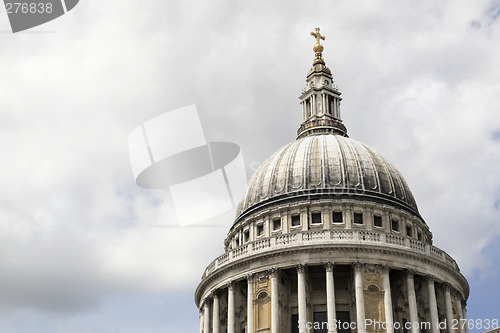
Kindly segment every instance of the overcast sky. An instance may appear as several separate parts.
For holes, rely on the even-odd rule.
[[[168,223],[169,207],[162,191],[144,190],[135,185],[128,154],[127,139],[131,131],[146,120],[179,107],[196,104],[208,140],[235,142],[241,147],[249,175],[275,150],[294,139],[302,114],[297,100],[314,57],[311,31],[318,26],[326,37],[324,56],[342,93],[342,115],[351,137],[373,147],[397,167],[409,183],[421,213],[434,234],[434,244],[454,256],[472,286],[467,315],[473,319],[500,319],[500,237],[500,0],[349,1],[137,1],[83,0],[64,17],[23,33],[11,34],[6,12],[0,9],[0,331],[22,333],[194,332],[200,327],[193,295],[205,267],[223,251],[223,240],[229,227],[200,229],[159,228],[150,226]]]

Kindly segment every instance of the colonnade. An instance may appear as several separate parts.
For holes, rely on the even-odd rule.
[[[208,298],[204,299],[200,308],[200,333],[223,333],[220,329],[220,293],[216,291]],[[363,275],[363,265],[357,262],[353,265],[354,277],[354,287],[357,333],[366,333],[365,324],[365,309]],[[334,275],[334,267],[333,263],[327,263],[325,267],[326,275],[326,301],[328,328],[328,333],[337,333],[336,325],[332,324],[337,322],[336,313]],[[268,272],[270,281],[271,301],[271,318],[270,333],[284,333],[279,324],[280,309],[279,302],[279,272],[276,268]],[[307,285],[306,281],[307,268],[303,265],[296,265],[297,279],[297,294],[298,316],[299,323],[312,322],[308,317],[307,300]],[[430,333],[440,333],[438,307],[435,286],[435,279],[430,276],[425,276],[428,292],[431,327]],[[412,323],[419,323],[419,318],[414,277],[416,273],[409,269],[406,273],[406,284],[409,318]],[[384,293],[384,314],[386,323],[394,323],[393,309],[389,267],[383,266],[381,268]],[[249,274],[246,278],[247,284],[246,333],[255,333],[254,312],[254,276]],[[227,333],[235,333],[235,283],[227,283]],[[454,318],[451,297],[452,287],[444,283],[444,300],[447,323],[451,323]],[[455,298],[458,315],[460,319],[465,319],[465,311],[460,296]],[[465,329],[452,330],[451,325],[447,325],[448,333],[467,333]],[[419,325],[412,325],[409,333],[420,333]],[[309,333],[304,325],[299,325],[299,333]],[[386,333],[394,333],[394,325],[387,325]]]
[[[313,115],[317,115],[323,113],[330,114],[336,118],[340,118],[340,100],[336,97],[332,95],[324,93],[320,93],[322,109],[318,111],[318,97],[316,94],[312,94],[309,99],[305,100],[301,103],[302,105],[303,119],[304,121]]]

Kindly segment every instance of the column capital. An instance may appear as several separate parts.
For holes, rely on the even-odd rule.
[[[328,262],[324,264],[325,266],[326,271],[329,272],[333,272],[335,264],[334,266],[334,263],[330,262]]]
[[[416,273],[416,271],[412,269],[406,269],[405,272],[407,277],[409,277],[414,278],[414,277]]]
[[[248,283],[253,283],[254,279],[254,274],[247,274],[245,277]]]
[[[455,295],[458,299],[459,300],[464,301],[465,299],[465,295],[461,292],[463,291],[457,290],[455,288]]]
[[[354,262],[356,263],[352,263],[353,268],[358,271],[359,271],[365,267],[365,264],[358,262]]]
[[[279,269],[272,267],[274,268],[269,269],[268,272],[269,276],[272,278],[277,278],[278,276]]]
[[[299,264],[295,266],[297,270],[297,272],[302,274],[305,273],[306,266],[303,264]]]
[[[447,291],[451,293],[451,291],[455,290],[454,289],[453,287],[450,283],[446,282],[443,282],[442,284],[445,291]]]
[[[426,279],[427,283],[432,283],[430,282],[434,283],[436,280],[436,278],[435,277],[431,275],[427,275],[426,277],[425,275],[425,281]]]
[[[387,265],[380,265],[380,268],[383,273],[389,273],[391,269],[391,267]]]
[[[225,283],[225,287],[229,289],[227,290],[233,290],[234,286],[234,282],[232,281],[227,282]]]

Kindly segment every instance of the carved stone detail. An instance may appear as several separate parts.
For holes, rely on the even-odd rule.
[[[327,272],[333,272],[335,264],[334,266],[334,263],[330,262],[326,262],[328,263],[325,263],[325,267]]]
[[[295,266],[297,270],[298,273],[303,273],[301,274],[305,273],[306,266],[303,264],[299,264]]]

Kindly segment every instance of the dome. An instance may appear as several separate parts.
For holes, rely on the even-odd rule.
[[[320,41],[325,39],[317,27],[310,35],[316,38],[314,63],[306,78],[306,86],[299,98],[303,116],[296,140],[281,148],[267,159],[253,175],[239,204],[236,218],[224,241],[224,252],[207,266],[195,294],[195,300],[200,312],[200,333],[221,332],[332,332],[355,331],[359,333],[376,332],[399,332],[407,329],[438,332],[440,323],[466,319],[466,303],[469,293],[469,287],[455,260],[444,251],[434,246],[430,229],[420,215],[414,198],[405,180],[395,167],[370,147],[349,138],[341,117],[341,95],[323,58]]]
[[[419,216],[418,209],[414,198],[405,180],[399,171],[389,162],[368,146],[355,140],[340,135],[326,134],[305,136],[281,148],[267,159],[255,173],[249,182],[243,197],[238,206],[237,218],[242,215],[266,204],[289,199],[296,196],[320,194],[322,198],[329,194],[340,198],[345,197],[367,199],[394,205]]]

